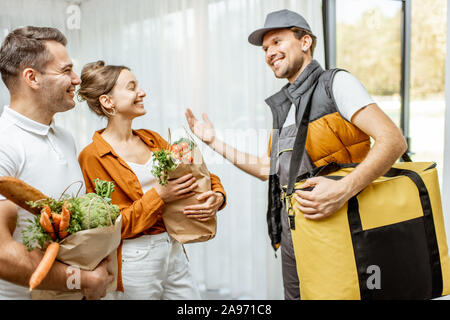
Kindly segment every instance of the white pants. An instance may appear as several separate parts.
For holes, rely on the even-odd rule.
[[[105,299],[162,300],[182,300],[189,299],[196,300],[201,299],[199,291],[190,270],[186,255],[181,244],[176,241],[166,232],[155,235],[147,235],[134,239],[124,240],[122,248],[122,278],[124,289],[124,293],[117,291],[112,295],[108,295]]]

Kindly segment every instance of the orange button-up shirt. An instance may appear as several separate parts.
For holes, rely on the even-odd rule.
[[[93,137],[93,142],[83,149],[79,156],[79,161],[85,181],[86,191],[95,193],[95,185],[92,181],[97,178],[106,181],[113,181],[115,186],[111,197],[113,203],[119,206],[122,217],[122,239],[136,238],[142,235],[149,235],[158,234],[166,231],[162,218],[162,211],[166,205],[154,188],[150,189],[144,194],[138,178],[123,159],[118,156],[110,145],[105,141],[101,135],[104,129],[96,132]],[[149,130],[141,129],[139,130],[133,130],[133,134],[139,136],[152,152],[158,151],[162,148],[167,148],[168,144],[158,133]],[[212,191],[222,193],[225,200],[226,194],[219,178],[215,175],[210,173]],[[117,290],[123,291],[123,287],[121,273],[121,244],[118,249],[118,269]],[[219,209],[220,210],[224,208],[226,200]]]

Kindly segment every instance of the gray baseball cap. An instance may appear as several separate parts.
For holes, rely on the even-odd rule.
[[[297,13],[286,9],[272,12],[267,15],[265,22],[264,27],[257,30],[251,33],[248,38],[248,41],[252,44],[256,46],[262,46],[263,40],[264,35],[268,32],[272,30],[288,28],[293,27],[297,27],[306,30],[312,34],[311,28],[307,22],[304,17]]]

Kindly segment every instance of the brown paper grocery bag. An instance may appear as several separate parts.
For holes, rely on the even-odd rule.
[[[183,212],[185,206],[192,205],[201,204],[202,202],[196,199],[199,194],[211,190],[211,182],[209,172],[203,159],[202,155],[197,146],[191,151],[193,158],[193,163],[185,162],[180,163],[175,170],[169,173],[169,179],[175,179],[183,176],[187,174],[192,173],[196,180],[198,187],[194,189],[195,195],[188,198],[175,201],[168,204],[163,211],[162,218],[168,234],[181,244],[206,241],[215,237],[217,225],[216,217],[208,221],[204,222],[187,218]]]
[[[110,226],[80,231],[73,234],[64,239],[60,243],[60,250],[56,259],[66,264],[85,270],[94,270],[102,260],[108,256],[111,256],[111,260],[107,266],[108,272],[114,275],[114,281],[108,287],[107,292],[115,291],[117,286],[117,275],[118,271],[117,254],[117,249],[121,240],[121,229],[122,217],[120,214],[114,225]],[[33,299],[38,300],[49,300],[53,299],[62,300],[80,300],[84,297],[80,291],[74,292],[69,292],[46,290],[33,290],[31,294]]]

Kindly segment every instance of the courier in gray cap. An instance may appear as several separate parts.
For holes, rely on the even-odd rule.
[[[285,89],[291,88],[292,95],[302,83],[297,80],[308,65],[312,66],[311,62],[317,63],[312,58],[316,44],[316,38],[305,18],[296,12],[285,9],[269,13],[266,18],[263,28],[258,29],[250,34],[247,41],[256,46],[262,46],[266,54],[266,63],[272,70],[277,78],[284,78],[289,80],[290,84]],[[275,159],[271,156],[272,165],[270,170],[269,187],[270,192],[269,207],[267,214],[268,227],[272,245],[276,251],[281,245],[282,271],[284,290],[286,300],[300,300],[300,287],[293,244],[286,210],[282,208],[283,202],[278,205],[281,185],[285,183],[281,176],[286,176],[290,162],[290,156],[286,159],[286,154],[282,157]],[[292,138],[299,128],[294,124],[290,125],[289,120],[279,124],[285,129],[279,131],[279,127],[275,126],[275,140],[272,133],[272,142],[277,146],[271,145],[271,154],[276,149],[292,149]],[[274,113],[274,118],[285,118],[286,114],[280,114],[274,110],[279,110],[281,106],[269,103]],[[274,162],[280,162],[284,170],[274,170]]]
[[[251,33],[248,39],[251,44],[262,47],[266,53],[266,62],[272,69],[277,78],[287,78],[291,84],[298,77],[301,72],[311,61],[316,42],[316,38],[307,22],[300,14],[287,10],[281,10],[268,14],[263,28],[257,30]],[[205,114],[203,115],[204,123],[200,123],[193,114],[191,110],[187,109],[186,118],[193,133],[214,150],[245,172],[264,181],[269,180],[270,166],[271,160],[269,156],[256,157],[239,151],[220,140],[215,134],[214,127]],[[281,219],[279,210],[275,215],[268,213],[269,233],[273,247],[276,251],[281,245],[282,268],[285,299],[290,300],[300,300],[299,280],[297,275],[296,262],[289,229],[284,218],[285,211]],[[270,192],[276,200],[271,203],[280,203],[279,195],[272,190],[279,190],[279,185],[269,181],[271,188]],[[295,132],[295,124],[291,129],[284,132]],[[246,163],[239,159],[250,159]],[[232,152],[225,151],[232,150]]]
[[[302,188],[314,187],[312,191],[296,190],[293,194],[297,207],[306,219],[311,221],[325,219],[334,214],[352,197],[357,194],[378,177],[384,174],[405,151],[407,146],[400,130],[377,105],[360,82],[354,76],[342,69],[323,70],[318,61],[312,59],[317,40],[308,23],[300,14],[287,10],[268,13],[263,27],[251,33],[247,40],[252,44],[263,48],[266,62],[277,78],[289,80],[282,89],[265,100],[272,112],[273,124],[268,154],[258,157],[239,151],[216,138],[214,127],[204,113],[204,123],[200,123],[188,108],[186,115],[191,130],[214,150],[245,172],[264,181],[269,180],[269,188],[267,217],[269,236],[274,250],[281,248],[282,270],[285,299],[290,300],[304,298],[309,300],[311,291],[320,292],[323,288],[310,288],[310,282],[302,282],[300,269],[297,274],[297,262],[308,263],[301,260],[301,244],[292,242],[291,230],[299,230],[287,212],[281,197],[283,189],[292,178],[298,178],[329,162],[346,163],[360,163],[357,169],[339,181],[318,177],[307,179]],[[294,145],[297,136],[304,137],[304,146]],[[371,149],[370,138],[375,141]],[[291,167],[291,157],[296,165]],[[249,159],[244,164],[240,159]]]
[[[266,54],[266,62],[273,71],[276,78],[286,78],[292,83],[300,74],[306,66],[312,59],[317,40],[305,18],[299,14],[289,10],[285,9],[284,10],[276,11],[268,14],[263,28],[258,29],[250,34],[248,41],[252,44],[258,46],[262,46]]]

